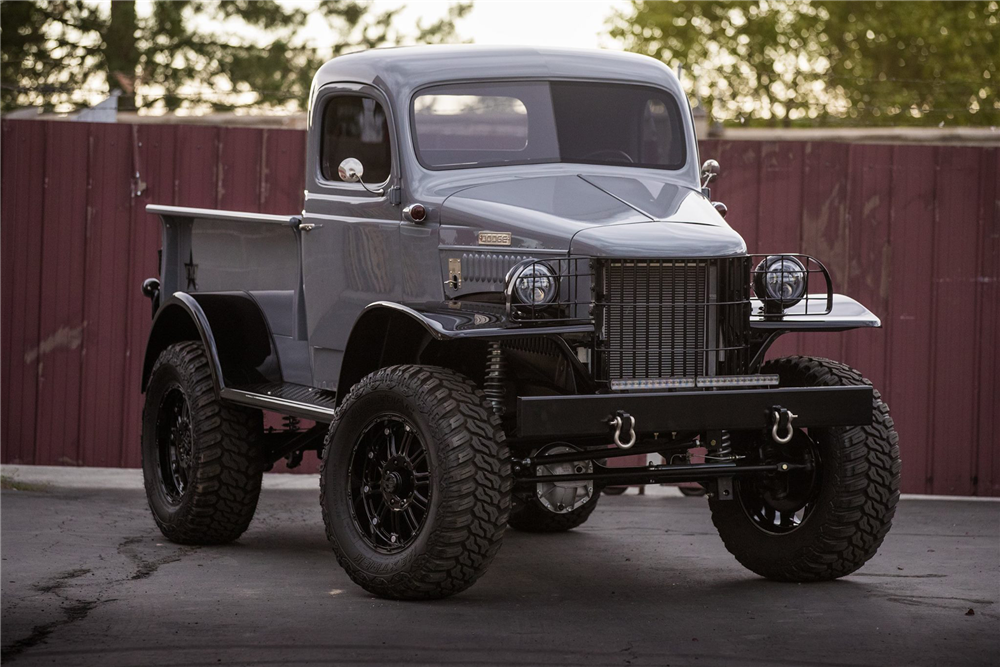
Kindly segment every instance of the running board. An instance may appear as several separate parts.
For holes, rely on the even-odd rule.
[[[336,403],[336,396],[334,392],[292,383],[268,383],[244,387],[224,388],[220,394],[221,398],[238,404],[325,423],[331,422],[335,413]]]

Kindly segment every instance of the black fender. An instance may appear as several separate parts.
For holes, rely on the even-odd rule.
[[[192,293],[177,292],[161,304],[154,318],[145,353],[141,389],[145,391],[154,365],[161,352],[171,344],[189,340],[201,340],[209,359],[213,381],[218,392],[229,386],[244,386],[261,383],[281,381],[281,369],[273,338],[267,320],[256,301],[246,292]]]
[[[881,327],[881,321],[877,316],[856,300],[841,294],[831,294],[829,312],[810,314],[805,303],[801,302],[783,312],[781,316],[766,316],[762,314],[763,309],[761,301],[757,299],[751,299],[751,310],[753,314],[750,319],[751,335],[751,355],[750,370],[757,373],[769,348],[782,335],[787,333],[810,332],[839,332],[856,329]]]
[[[575,333],[594,333],[593,324],[587,323],[552,326],[527,326],[508,321],[505,305],[464,301],[405,303],[380,301],[368,305],[355,322],[346,346],[338,382],[338,400],[342,399],[353,385],[368,374],[380,368],[401,363],[420,363],[422,353],[436,342],[451,342],[456,353],[462,349],[484,344],[489,341],[511,338],[544,336]],[[456,370],[469,373],[456,365]]]
[[[831,294],[829,312],[810,313],[805,300],[787,309],[779,316],[766,316],[761,314],[763,309],[761,301],[755,298],[751,299],[751,315],[750,325],[753,330],[772,332],[776,331],[787,332],[817,331],[836,332],[862,328],[881,328],[881,320],[863,305],[852,298],[841,294]],[[816,312],[815,302],[824,303],[826,295],[810,295],[813,305],[812,309]]]

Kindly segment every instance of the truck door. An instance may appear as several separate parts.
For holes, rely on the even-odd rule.
[[[401,219],[400,208],[390,202],[391,188],[399,183],[399,170],[390,105],[378,89],[360,84],[333,84],[320,90],[310,111],[306,175],[306,191],[301,238],[305,309],[314,384],[323,388],[336,388],[344,350],[352,327],[363,308],[378,300],[400,300],[399,226]],[[338,175],[338,166],[347,158],[359,160],[363,168],[362,183],[343,182]]]

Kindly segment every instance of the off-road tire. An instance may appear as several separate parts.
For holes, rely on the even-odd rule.
[[[511,514],[509,522],[510,527],[522,532],[549,533],[564,532],[577,527],[586,522],[594,510],[600,498],[600,492],[595,492],[591,498],[583,505],[576,509],[565,513],[556,513],[549,510],[542,505],[536,497],[532,496],[523,501],[519,505]]]
[[[143,417],[141,451],[146,495],[156,524],[167,539],[180,544],[207,545],[232,542],[245,532],[253,518],[261,489],[263,465],[260,437],[263,432],[262,412],[225,403],[216,394],[208,359],[201,342],[174,343],[162,352],[154,365],[147,388]],[[192,448],[192,465],[189,482],[178,502],[170,500],[159,482],[157,445],[155,436],[158,407],[166,387],[178,383],[188,405],[193,433]]]
[[[726,547],[743,566],[768,579],[790,582],[808,582],[830,580],[851,574],[874,556],[890,528],[899,497],[900,467],[898,440],[888,408],[875,389],[871,425],[809,430],[809,434],[818,446],[821,463],[818,494],[815,507],[799,527],[788,533],[776,534],[765,532],[752,522],[738,497],[732,500],[710,500],[713,521]],[[779,375],[781,387],[872,385],[859,372],[842,363],[820,358],[794,356],[767,361],[760,372]],[[736,496],[740,493],[738,477],[734,482]]]
[[[432,366],[400,365],[379,370],[360,380],[337,410],[326,437],[322,459],[320,500],[326,532],[340,565],[357,585],[380,597],[404,600],[441,599],[467,589],[483,575],[500,547],[510,512],[512,480],[508,449],[500,422],[483,394],[470,379],[454,371]],[[363,538],[352,517],[348,475],[352,451],[364,426],[386,411],[396,411],[415,427],[430,458],[431,494],[427,515],[413,542],[397,553],[378,552]]]

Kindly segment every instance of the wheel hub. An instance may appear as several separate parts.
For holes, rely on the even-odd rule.
[[[393,511],[403,511],[413,499],[414,485],[413,468],[411,463],[404,456],[397,456],[390,459],[381,469],[381,490],[385,501]]]

